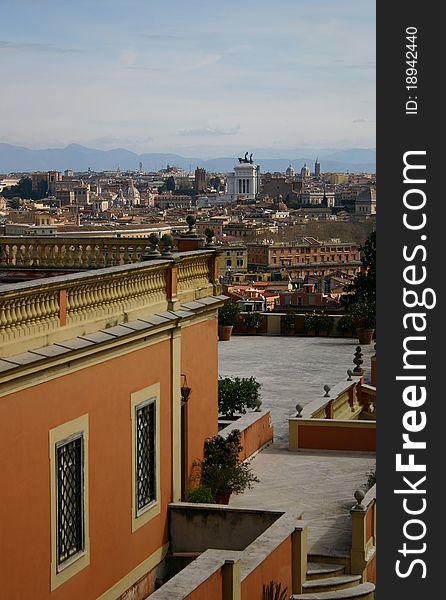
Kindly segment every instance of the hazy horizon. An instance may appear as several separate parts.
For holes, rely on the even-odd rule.
[[[295,148],[324,149],[375,148],[375,4],[369,0],[278,0],[274,5],[268,0],[250,0],[215,3],[197,0],[148,3],[141,0],[129,0],[124,5],[116,0],[57,0],[25,0],[10,5],[2,14],[3,27],[0,36],[0,64],[8,85],[3,88],[0,116],[3,123],[0,142],[32,148],[65,148],[70,142],[102,150],[125,148],[137,153],[166,152],[205,157],[230,156],[255,148],[286,153]]]

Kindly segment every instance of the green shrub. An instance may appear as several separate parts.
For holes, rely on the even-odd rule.
[[[347,332],[353,332],[355,329],[355,325],[353,317],[349,314],[346,314],[341,317],[340,318],[337,323],[337,329],[340,333],[344,334]]]
[[[197,503],[215,503],[215,499],[210,488],[205,486],[200,486],[188,492],[185,498],[186,502]]]
[[[232,326],[236,325],[237,321],[237,316],[240,311],[239,305],[235,304],[228,300],[223,306],[218,309],[218,324],[222,326]]]
[[[304,323],[304,330],[306,331],[313,330],[317,333],[321,331],[325,331],[330,333],[333,328],[334,324],[334,317],[322,313],[318,314],[314,313],[305,316]]]
[[[245,324],[248,329],[259,329],[261,325],[261,313],[256,311],[252,311],[254,312],[249,312],[243,317]]]
[[[242,462],[238,456],[243,448],[240,443],[241,438],[241,434],[239,430],[234,430],[226,437],[218,435],[206,440],[204,448],[204,457],[201,463],[201,481],[202,485],[210,488],[215,498],[216,493],[222,491],[229,491],[236,494],[251,488],[254,482],[258,482],[258,479],[252,474],[249,462]]]
[[[365,302],[358,302],[351,304],[348,308],[349,313],[351,314],[355,322],[356,327],[363,327],[367,329],[374,329],[376,324],[376,308],[375,303]]]
[[[281,320],[283,329],[289,331],[294,331],[295,329],[295,314],[297,314],[293,311],[290,311],[283,315]]]
[[[368,490],[373,487],[376,483],[376,471],[375,469],[371,469],[368,473],[368,476],[366,484],[366,490]]]
[[[218,381],[218,409],[220,414],[226,417],[232,417],[234,413],[245,414],[248,408],[255,409],[260,398],[260,391],[261,385],[254,377],[244,378],[235,377],[233,378],[228,377],[224,378],[220,377]]]

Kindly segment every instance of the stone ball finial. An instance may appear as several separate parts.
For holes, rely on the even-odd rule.
[[[211,228],[206,228],[205,231],[206,242],[206,246],[212,246],[212,244],[214,237],[214,230],[210,229]]]
[[[155,259],[159,258],[161,254],[158,248],[160,241],[159,236],[155,233],[151,233],[148,238],[148,245],[145,249],[142,259],[147,260]]]
[[[172,252],[171,252],[174,241],[172,236],[169,234],[164,234],[161,239],[162,251],[162,256],[168,258],[172,256]]]
[[[365,495],[364,491],[361,489],[357,489],[354,494],[354,496],[357,502],[355,508],[363,508],[362,501],[364,499]]]
[[[352,381],[352,379],[353,371],[350,369],[347,370],[348,379],[346,380],[351,381]]]
[[[302,412],[303,408],[301,404],[297,403],[295,407],[295,408],[297,412],[296,417],[298,418],[302,418]]]
[[[323,388],[325,392],[324,398],[325,397],[329,397],[329,392],[331,388],[328,384],[325,384]]]
[[[188,233],[194,233],[195,231],[196,217],[192,215],[188,215],[186,218],[186,223],[188,224],[189,228]]]

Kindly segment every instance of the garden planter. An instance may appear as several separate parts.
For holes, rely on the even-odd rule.
[[[359,343],[362,345],[367,345],[371,344],[373,339],[374,329],[358,328],[356,330],[356,334],[358,337]]]
[[[314,330],[308,330],[307,332],[307,336],[314,336],[316,335],[316,331]]]
[[[228,505],[229,503],[230,498],[231,494],[231,491],[217,491],[215,495],[215,499],[218,504],[223,504]]]
[[[247,333],[251,335],[256,335],[257,333],[257,329],[255,328],[247,328]]]
[[[231,337],[233,326],[226,326],[220,325],[222,326],[218,326],[218,337],[220,341],[229,341]]]

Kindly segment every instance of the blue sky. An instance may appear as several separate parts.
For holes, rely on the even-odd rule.
[[[124,147],[139,152],[171,152],[206,157],[238,153],[246,147],[280,150],[309,147],[320,148],[375,147],[375,3],[370,0],[225,0],[22,0],[12,3],[1,0],[2,22],[0,33],[0,71],[3,83],[0,98],[0,142],[13,143],[35,148],[64,146],[74,142],[98,148]]]

